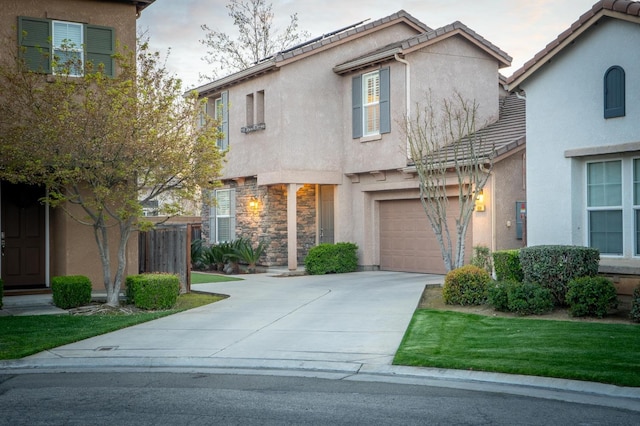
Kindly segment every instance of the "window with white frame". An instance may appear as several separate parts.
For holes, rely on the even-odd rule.
[[[210,223],[211,239],[211,243],[217,244],[217,243],[233,241],[235,238],[235,189],[223,189],[221,190],[215,190],[213,195],[214,200],[211,206]]]
[[[380,133],[380,76],[378,71],[362,75],[363,105],[363,135],[368,136],[378,134]]]
[[[634,242],[635,246],[634,253],[636,256],[640,256],[640,158],[633,159],[633,212],[635,231],[635,240]]]
[[[82,24],[58,21],[52,21],[52,44],[54,56],[54,73],[62,73],[74,76],[81,76],[84,70],[83,51],[84,36]]]
[[[622,255],[624,250],[623,201],[623,165],[621,160],[610,160],[587,163],[587,189],[588,237],[590,246],[599,249],[600,253],[606,255]]]
[[[18,21],[19,47],[20,55],[28,69],[37,72],[63,74],[78,76],[82,75],[86,66],[93,71],[100,71],[106,75],[115,76],[115,32],[113,28],[83,23],[19,16]]]
[[[352,138],[358,138],[367,137],[380,135],[391,131],[390,107],[390,68],[383,68],[375,71],[352,77]]]

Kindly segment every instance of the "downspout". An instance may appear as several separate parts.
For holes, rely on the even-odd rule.
[[[404,59],[400,58],[399,54],[395,52],[394,56],[395,60],[404,64],[405,64],[405,72],[406,92],[405,96],[406,100],[406,128],[407,132],[406,151],[407,159],[411,159],[411,153],[409,143],[409,131],[411,116],[410,109],[411,111],[410,88],[411,90],[410,77],[410,63]]]

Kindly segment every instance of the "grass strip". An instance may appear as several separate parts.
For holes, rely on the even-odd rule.
[[[223,298],[219,296],[192,293],[179,296],[176,306],[173,310],[146,312],[128,315],[120,314],[83,316],[83,315],[6,316],[0,317],[0,359],[17,359],[49,349],[64,345],[170,315],[189,309],[212,303]]]
[[[640,352],[640,329],[637,325],[588,323],[576,322],[494,317],[438,310],[419,309],[415,313],[394,360],[394,364],[401,365],[487,371],[582,380],[629,386],[640,386],[640,369],[636,358]]]
[[[244,279],[226,275],[206,273],[195,272],[191,272],[191,284],[217,283],[221,282],[242,281]]]

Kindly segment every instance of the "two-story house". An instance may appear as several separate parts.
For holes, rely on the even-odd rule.
[[[613,277],[620,293],[630,293],[640,280],[640,82],[637,78],[640,74],[640,1],[609,0],[598,2],[508,79],[509,90],[526,96],[528,233],[530,245],[549,244],[583,245],[598,248],[601,256],[600,271]]]
[[[133,49],[136,44],[136,20],[143,9],[155,0],[22,0],[18,1],[3,1],[0,11],[0,23],[3,38],[8,38],[15,52],[0,51],[0,55],[14,55],[20,50],[30,68],[44,74],[56,74],[50,61],[56,54],[72,55],[83,63],[91,60],[95,65],[104,63],[104,72],[111,75],[116,72],[113,56],[117,41]],[[48,287],[51,276],[81,274],[89,276],[97,289],[103,288],[101,265],[92,229],[76,222],[61,210],[53,210],[39,201],[46,189],[34,186],[1,182],[0,189],[0,224],[2,239],[2,258],[0,273],[6,290]],[[135,241],[130,244],[128,269],[130,273],[137,273],[137,248]],[[65,48],[64,43],[72,45],[72,49]]]
[[[495,124],[502,112],[519,123],[515,134],[502,126],[491,134],[500,150],[497,162],[503,165],[505,179],[492,178],[484,193],[486,208],[475,213],[473,229],[468,232],[467,252],[477,243],[496,249],[522,246],[516,232],[515,201],[524,199],[522,152],[524,148],[524,107],[517,99],[500,96],[500,68],[510,65],[510,56],[460,22],[433,30],[403,10],[373,22],[362,22],[322,36],[262,60],[255,66],[196,88],[201,96],[208,98],[208,114],[219,118],[224,136],[219,142],[220,149],[229,149],[222,179],[225,186],[211,194],[214,199],[203,211],[203,224],[210,243],[232,240],[240,236],[269,241],[265,262],[268,266],[283,265],[295,270],[310,248],[321,242],[351,241],[359,246],[359,266],[363,269],[382,269],[441,273],[445,271],[437,242],[420,203],[416,173],[410,167],[404,123],[414,109],[425,103],[429,92],[434,100],[450,99],[456,91],[479,105],[477,122]],[[497,217],[494,211],[503,204],[508,217]],[[517,189],[501,191],[500,182]]]

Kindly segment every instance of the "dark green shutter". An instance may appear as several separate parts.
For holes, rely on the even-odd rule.
[[[625,116],[625,74],[623,69],[619,66],[611,66],[606,72],[604,78],[604,118],[609,118]]]
[[[114,61],[113,56],[115,52],[115,45],[114,28],[91,25],[86,25],[86,40],[85,44],[86,48],[86,60],[93,64],[93,71],[100,69],[100,64],[104,64],[103,74],[114,77]]]
[[[363,132],[362,101],[362,77],[359,75],[352,78],[352,138],[358,138],[362,137]]]
[[[390,133],[391,129],[390,104],[390,68],[387,67],[380,70],[380,118],[380,133]]]
[[[26,17],[18,17],[18,37],[21,57],[23,58],[28,69],[32,71],[47,73],[51,73],[51,21],[46,19],[41,19]]]

